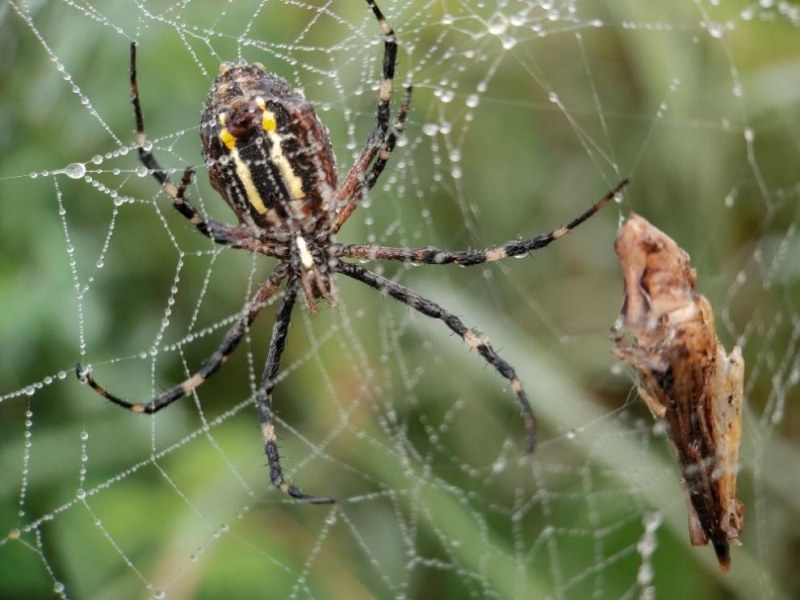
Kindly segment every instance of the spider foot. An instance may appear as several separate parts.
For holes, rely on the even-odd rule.
[[[527,453],[533,453],[535,449],[537,440],[537,431],[536,420],[525,391],[521,381],[516,376],[512,369],[509,373],[510,387],[516,396],[521,407],[527,439],[526,446]],[[495,353],[496,358],[504,363]]]
[[[115,404],[136,413],[141,413],[154,412],[152,403],[149,405],[134,402],[130,402],[111,393],[105,388],[94,380],[94,378],[90,375],[92,368],[91,366],[84,366],[76,362],[75,372],[77,377],[82,384],[88,385],[96,392],[103,397]],[[170,395],[175,397],[175,394]]]
[[[271,423],[262,425],[262,432],[264,436],[265,446],[265,452],[267,456],[270,473],[270,479],[273,485],[283,493],[298,501],[314,504],[331,504],[336,502],[335,498],[308,494],[297,487],[286,482],[283,475],[274,427]]]
[[[88,384],[90,379],[91,379],[89,375],[92,367],[85,367],[80,364],[82,363],[76,363],[75,370],[76,375],[80,382],[84,384]]]
[[[527,434],[527,439],[526,450],[528,454],[533,453],[535,449],[537,440],[536,424],[534,416],[529,415],[525,415],[525,427]]]
[[[312,504],[332,504],[336,502],[336,499],[331,497],[321,497],[308,494],[293,485],[288,484],[284,482],[279,485],[276,485],[280,491],[296,500]]]

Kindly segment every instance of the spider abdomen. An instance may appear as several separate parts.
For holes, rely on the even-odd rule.
[[[208,167],[210,182],[236,214],[240,222],[266,229],[310,233],[326,223],[330,200],[337,185],[334,157],[327,130],[317,117],[311,104],[281,78],[268,72],[259,64],[223,63],[208,96],[201,118],[201,135],[204,159]]]

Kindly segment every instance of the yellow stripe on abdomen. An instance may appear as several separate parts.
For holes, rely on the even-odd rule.
[[[292,198],[296,200],[302,199],[305,195],[303,187],[302,179],[295,173],[291,163],[284,153],[281,144],[282,136],[276,133],[268,132],[267,134],[271,142],[270,160],[277,166],[289,192]]]
[[[230,158],[234,161],[237,175],[243,186],[248,201],[259,214],[266,214],[267,208],[254,182],[248,165],[241,158],[235,145],[230,150]]]

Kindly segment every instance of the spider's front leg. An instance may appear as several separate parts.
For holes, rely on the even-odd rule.
[[[180,184],[176,187],[171,181],[168,175],[147,146],[137,78],[136,53],[136,43],[132,42],[130,46],[130,80],[131,100],[134,111],[136,127],[136,144],[140,161],[161,185],[163,190],[171,200],[174,208],[195,226],[198,231],[215,242],[228,245],[232,245],[228,240],[236,228],[214,220],[203,218],[191,204],[186,201],[185,195],[195,169],[190,166],[185,169]]]
[[[355,210],[363,197],[364,193],[373,187],[388,161],[402,132],[410,105],[412,87],[408,85],[397,116],[391,131],[389,131],[390,113],[390,102],[392,93],[398,47],[394,31],[387,21],[374,0],[367,0],[384,34],[384,46],[383,67],[375,125],[358,157],[336,192],[334,204],[338,207],[336,217],[331,232],[336,233]]]

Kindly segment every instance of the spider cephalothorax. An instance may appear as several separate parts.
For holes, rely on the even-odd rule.
[[[146,142],[136,74],[136,45],[131,45],[130,84],[136,123],[136,143],[141,162],[160,183],[176,210],[213,242],[279,259],[278,265],[245,306],[217,350],[195,373],[147,403],[131,402],[109,392],[94,380],[88,368],[77,365],[77,376],[110,401],[135,412],[155,413],[196,389],[217,372],[246,335],[261,310],[285,282],[261,381],[254,393],[272,484],[295,499],[316,503],[331,503],[334,499],[307,494],[284,480],[273,419],[272,396],[298,291],[302,290],[307,307],[314,313],[317,298],[336,305],[334,278],[339,273],[365,284],[431,318],[441,321],[508,381],[521,409],[527,434],[527,450],[533,451],[535,440],[535,421],[526,393],[513,367],[497,354],[487,339],[442,307],[398,283],[343,258],[364,261],[388,260],[436,265],[451,264],[470,266],[526,254],[548,245],[595,214],[627,185],[625,180],[568,224],[549,232],[482,251],[452,251],[433,247],[415,248],[335,244],[334,236],[380,177],[403,131],[412,91],[408,85],[396,118],[390,128],[390,108],[397,48],[394,32],[373,0],[366,0],[384,34],[384,54],[375,125],[349,172],[338,185],[332,148],[326,128],[318,119],[310,103],[283,79],[268,72],[261,64],[223,63],[212,87],[201,117],[202,152],[212,185],[240,220],[236,227],[202,215],[184,199],[195,169],[187,167],[177,187],[156,159]]]

